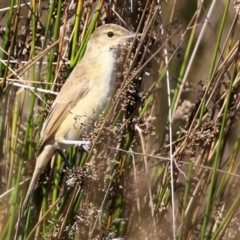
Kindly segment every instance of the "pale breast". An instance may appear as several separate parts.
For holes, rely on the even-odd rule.
[[[86,137],[93,128],[96,121],[97,121],[104,110],[108,102],[112,95],[116,80],[114,70],[114,58],[113,54],[109,54],[106,58],[106,54],[104,54],[105,61],[96,61],[92,62],[92,67],[87,73],[90,80],[88,93],[74,106],[66,117],[61,124],[56,133],[55,138],[56,141],[66,140],[81,140]]]

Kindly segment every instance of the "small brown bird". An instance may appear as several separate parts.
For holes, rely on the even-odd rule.
[[[124,28],[114,24],[106,24],[96,29],[89,39],[85,53],[81,60],[73,70],[53,103],[50,111],[44,123],[41,134],[41,142],[33,175],[26,195],[22,207],[22,214],[26,210],[30,198],[40,175],[58,148],[59,149],[66,149],[70,146],[62,142],[67,140],[76,141],[82,140],[92,129],[94,121],[98,120],[100,115],[106,107],[107,102],[112,95],[116,79],[115,72],[115,62],[119,55],[120,50],[119,45],[125,43],[135,35]]]

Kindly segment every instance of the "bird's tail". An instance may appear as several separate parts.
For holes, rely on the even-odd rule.
[[[27,208],[29,203],[29,201],[35,188],[35,187],[40,175],[45,168],[47,164],[50,160],[54,154],[56,150],[53,145],[46,145],[42,150],[38,156],[36,162],[36,164],[33,175],[31,179],[30,186],[29,184],[28,190],[25,197],[21,210],[21,215],[23,215]]]

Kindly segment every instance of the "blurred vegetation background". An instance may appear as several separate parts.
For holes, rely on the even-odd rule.
[[[0,1],[0,187],[0,239],[187,239],[239,239],[240,212],[239,175],[239,147],[240,143],[239,110],[240,89],[239,84],[239,12],[240,2],[227,0],[135,1],[105,0],[62,1],[12,1]],[[21,205],[34,169],[41,128],[52,102],[71,71],[83,55],[88,39],[95,27],[107,23],[114,23],[143,34],[134,40],[124,58],[119,59],[118,82],[116,92],[91,135],[92,149],[87,153],[80,147],[73,148],[66,153],[73,169],[67,169],[60,156],[56,154],[49,165],[42,174],[25,219],[19,219]]]

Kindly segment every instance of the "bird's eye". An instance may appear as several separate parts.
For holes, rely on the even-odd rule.
[[[112,38],[114,35],[115,34],[111,31],[110,30],[107,34],[109,38]]]

